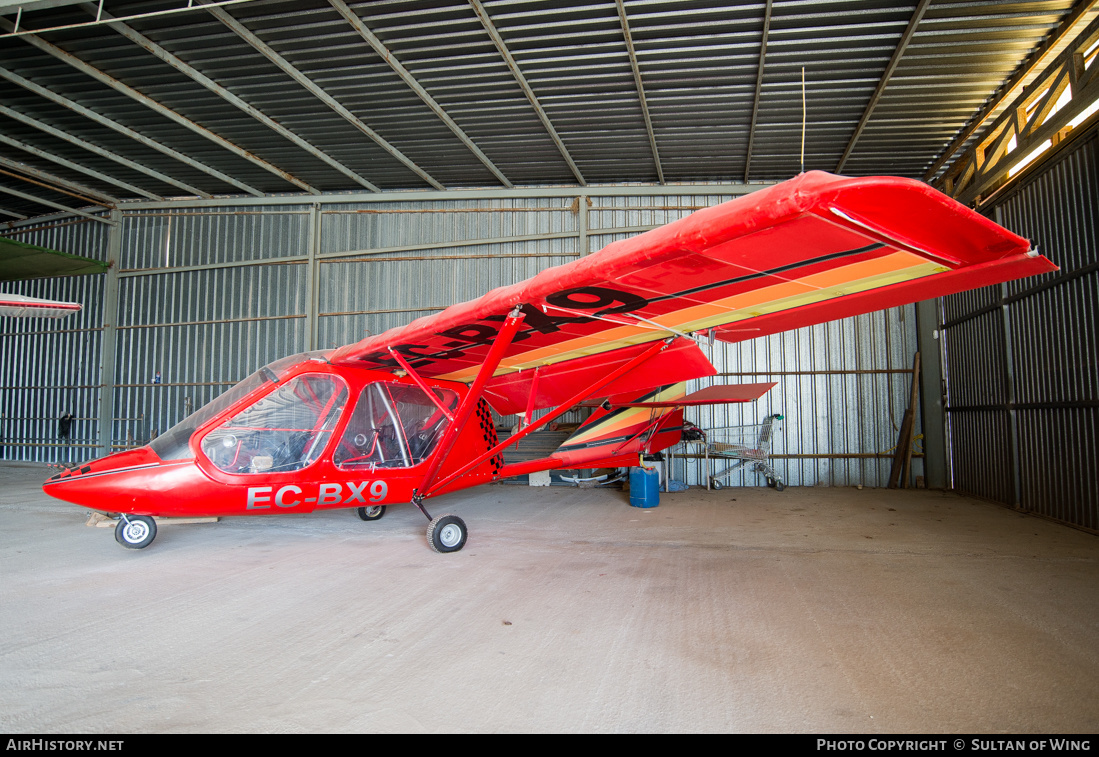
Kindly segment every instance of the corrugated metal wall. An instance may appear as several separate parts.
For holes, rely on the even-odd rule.
[[[1099,233],[1099,130],[1094,129],[995,202],[988,214],[1006,227],[1027,238],[1062,269],[1058,272],[944,299],[942,313],[950,453],[955,489],[1088,529],[1099,529]]]
[[[306,350],[307,257],[310,223],[308,207],[141,211],[124,218],[119,281],[113,441],[127,446],[166,429],[262,365],[283,356]]]
[[[688,418],[705,427],[756,423],[773,412],[784,416],[775,440],[773,466],[787,484],[809,486],[883,486],[887,483],[900,424],[908,404],[916,339],[914,306],[907,306],[729,345],[716,344],[711,358],[720,375],[700,384],[778,381],[778,385],[754,405],[700,408],[688,413]],[[688,482],[705,484],[700,467],[688,472]],[[732,483],[758,484],[754,473],[732,478]],[[922,460],[915,458],[913,475],[923,476]]]
[[[438,311],[451,304],[472,299],[494,288],[521,281],[548,267],[560,265],[579,257],[577,213],[571,209],[572,198],[518,198],[488,201],[463,200],[413,203],[375,203],[325,207],[321,210],[318,347],[326,348],[343,345],[403,324],[415,318]]]
[[[385,201],[129,211],[122,218],[117,266],[110,274],[24,283],[12,290],[84,301],[83,324],[8,320],[3,323],[5,459],[50,461],[82,459],[90,449],[56,445],[56,420],[69,396],[80,397],[81,439],[93,446],[98,435],[95,386],[103,381],[113,385],[111,444],[118,448],[145,441],[265,363],[287,354],[349,343],[572,260],[619,240],[732,197],[705,194],[631,195],[519,197],[401,202]],[[907,403],[916,335],[914,308],[906,307],[731,345],[716,343],[711,356],[721,375],[705,384],[777,380],[780,384],[757,404],[692,412],[687,416],[704,426],[757,422],[771,412],[786,415],[775,445],[776,469],[789,485],[885,485],[900,421]],[[106,230],[93,241],[81,238],[89,224],[68,227],[73,239],[26,240],[106,259]],[[102,379],[97,369],[102,346],[97,339],[105,322],[112,325],[115,360]],[[118,319],[108,318],[100,304],[108,275],[117,281]],[[705,483],[701,460],[680,460],[676,476],[693,484]],[[55,328],[79,334],[59,349],[56,336],[39,332]],[[761,485],[754,475],[736,475],[730,484]],[[51,368],[67,353],[66,374]]]
[[[2,290],[28,296],[79,302],[84,305],[80,313],[63,319],[22,319],[0,318],[0,443],[3,459],[76,462],[96,456],[102,339],[104,274],[4,282]],[[106,261],[109,226],[93,220],[73,223],[49,222],[27,225],[4,234],[14,240]],[[68,440],[58,439],[59,418],[69,412],[74,418]]]

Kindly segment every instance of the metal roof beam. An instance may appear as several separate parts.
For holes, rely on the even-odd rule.
[[[155,201],[163,201],[165,198],[128,183],[94,170],[75,163],[67,159],[13,139],[0,133],[0,142],[69,168],[73,170],[93,177],[110,184],[124,188],[137,194]]]
[[[0,0],[0,14],[6,15],[12,13],[12,7],[16,8],[16,27],[18,27],[22,11],[26,11],[81,4],[84,0],[32,0],[32,2]],[[96,20],[31,29],[18,28],[14,31],[0,35],[0,39],[30,34],[69,29],[82,28],[109,23],[98,17]],[[144,19],[200,10],[194,5],[193,0],[189,0],[187,5],[163,10],[137,13],[124,16],[124,20]],[[218,0],[218,6],[255,2],[259,0]]]
[[[572,185],[505,188],[453,189],[438,191],[413,190],[378,193],[354,192],[325,194],[319,198],[302,195],[283,195],[267,197],[260,200],[247,197],[218,198],[211,200],[170,200],[165,202],[125,201],[119,208],[124,211],[162,209],[166,210],[216,208],[220,212],[227,208],[258,207],[271,208],[292,206],[299,208],[304,205],[320,205],[322,214],[355,203],[446,202],[457,200],[501,200],[510,201],[520,198],[562,198],[570,203],[575,202],[578,190]],[[666,197],[670,192],[677,195],[708,196],[744,195],[780,183],[774,180],[749,184],[733,183],[722,184],[708,183],[673,182],[666,185],[655,184],[590,185],[584,190],[583,195],[594,198],[605,197]],[[589,228],[588,235],[594,237],[606,233],[598,228]],[[564,204],[560,210],[567,212],[570,204]]]
[[[0,66],[0,76],[38,94],[147,146],[219,179],[223,179],[232,185],[239,187],[241,183],[185,155],[73,101],[36,84]],[[158,171],[112,153],[26,116],[17,113],[11,117],[33,122],[36,127],[110,158],[149,175],[203,197],[210,197],[210,193],[169,177]],[[258,196],[264,196],[260,191],[249,188],[249,193]]]
[[[931,0],[920,0],[885,69],[844,152],[841,157],[834,172],[841,173],[856,144],[890,80],[925,13]]]
[[[355,127],[435,189],[442,190],[443,186],[423,169],[363,122],[319,86],[292,65],[238,21],[222,9],[206,4],[205,8],[220,21],[228,27],[276,66]],[[205,3],[209,0],[198,0],[199,3]]]
[[[962,203],[979,207],[986,205],[999,193],[1049,159],[1049,151],[1071,136],[1076,129],[1085,129],[1099,101],[1099,73],[1094,58],[1099,39],[1099,16],[1095,18],[1070,44],[1066,45],[1053,63],[1030,82],[1017,98],[1005,107],[994,123],[956,159],[950,169],[935,181],[935,185]],[[1087,214],[1089,210],[1082,208],[1076,212]]]
[[[514,185],[468,136],[454,120],[447,114],[443,108],[422,86],[371,31],[357,14],[352,11],[342,0],[328,0],[331,6],[340,13],[374,50],[447,126],[459,139],[489,170],[503,185],[510,188]]]
[[[39,204],[66,212],[75,215],[84,217],[107,224],[112,224],[109,219],[83,212],[55,202],[3,186],[0,186],[0,192],[16,196],[34,203]]]
[[[378,187],[343,164],[276,122],[258,109],[252,106],[154,42],[121,21],[109,23],[110,27],[174,68],[224,99],[307,152],[363,186],[373,191],[381,191]],[[94,15],[100,12],[99,6],[89,3],[80,5],[85,11]],[[103,10],[102,17],[109,20],[115,17]]]
[[[138,171],[146,174],[198,196],[209,198],[211,194],[172,178],[156,170],[95,145],[5,106],[0,105],[0,113],[21,121],[33,127]],[[172,151],[120,124],[98,114],[64,97],[36,85],[0,66],[0,76],[22,85],[59,103],[97,122],[121,132],[151,147],[155,146],[173,157]],[[179,156],[186,160],[191,160],[183,156]]]
[[[1060,46],[1075,37],[1089,18],[1088,14],[1096,4],[1097,0],[1079,0],[1058,26],[1016,72],[976,114],[932,164],[923,177],[924,182],[930,182],[941,169],[978,129],[983,126],[1001,104],[1009,102],[1016,97],[1020,89],[1035,72],[1043,70],[1059,52]]]
[[[282,170],[161,104],[56,46],[49,43],[35,35],[25,35],[21,39],[41,50],[67,63],[78,70],[138,102],[233,153],[278,176],[284,180],[308,192],[319,194],[319,191]],[[263,196],[263,192],[221,172],[217,172],[222,180],[256,196]],[[13,25],[5,19],[0,19],[0,27],[11,31]],[[215,170],[208,167],[203,167],[208,172]]]
[[[486,10],[478,0],[469,0],[472,7],[517,81],[523,90],[549,135],[556,145],[581,186],[587,186],[587,183],[549,119],[536,96],[527,82],[518,65],[494,25]]]
[[[0,169],[0,176],[6,176],[16,180],[22,182],[36,186],[58,194],[63,194],[81,201],[90,206],[113,207],[112,204],[100,202],[92,198],[85,196],[79,194],[18,173]]]
[[[746,184],[749,180],[749,176],[751,160],[754,143],[754,133],[757,121],[760,102],[771,16],[772,6],[772,0],[766,0],[764,12],[763,26],[753,105],[750,123],[746,160],[743,179]]]
[[[18,220],[26,220],[28,216],[21,215],[12,211],[0,208],[0,214],[11,216]]]
[[[90,188],[20,162],[0,156],[0,165],[24,175],[9,174],[21,179],[35,183],[57,191],[70,192],[91,204],[104,203],[112,205],[118,203],[119,199],[94,190]]]
[[[635,49],[623,0],[616,0],[617,9],[629,55],[632,70],[638,94],[640,104],[650,143],[658,178],[660,184],[665,184],[665,180],[644,90]]]

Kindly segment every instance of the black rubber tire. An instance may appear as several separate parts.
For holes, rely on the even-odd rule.
[[[777,488],[778,483],[776,479],[770,477],[766,477],[766,483],[769,488]]]
[[[785,485],[780,481],[776,481],[776,483],[775,487],[776,491],[782,491],[785,489]]]
[[[463,520],[457,516],[448,514],[436,518],[430,522],[427,531],[427,538],[429,543],[436,552],[445,553],[456,552],[462,549],[466,544],[468,533],[466,526]]]
[[[129,522],[121,518],[115,528],[115,538],[118,543],[129,549],[142,549],[148,546],[156,537],[157,529],[155,521],[152,517],[132,515],[128,517]]]
[[[359,518],[364,521],[372,521],[377,520],[383,517],[386,511],[386,505],[361,507],[356,510]]]
[[[713,490],[720,490],[724,488],[724,484],[719,480],[711,477],[710,482],[710,488]]]

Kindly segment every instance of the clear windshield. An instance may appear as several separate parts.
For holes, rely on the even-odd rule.
[[[307,360],[324,360],[329,352],[318,351],[297,354],[273,362],[257,371],[190,415],[150,442],[150,446],[161,460],[177,460],[194,458],[187,442],[195,430],[233,404],[264,384],[275,382],[292,367]]]
[[[340,377],[329,374],[302,374],[291,379],[209,432],[202,441],[203,454],[218,468],[226,473],[243,474],[295,471],[306,467],[316,460],[324,449],[347,401],[348,387]]]

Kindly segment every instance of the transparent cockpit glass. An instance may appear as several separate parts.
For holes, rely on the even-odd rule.
[[[188,442],[194,431],[233,404],[264,384],[278,381],[290,368],[306,361],[327,362],[328,351],[315,351],[292,355],[273,362],[253,373],[210,402],[189,415],[149,443],[153,450],[162,460],[174,460],[189,459],[193,457]]]
[[[361,393],[352,416],[333,455],[333,460],[338,467],[345,469],[370,469],[411,467],[425,460],[435,448],[449,422],[446,416],[425,392],[416,386],[394,383],[378,382],[365,387]],[[451,390],[435,388],[433,392],[440,404],[451,411],[458,405],[458,395]]]
[[[295,377],[207,434],[202,443],[202,451],[217,468],[227,473],[252,474],[301,470],[315,461],[325,448],[349,395],[347,386],[341,378],[330,374],[306,374]]]

